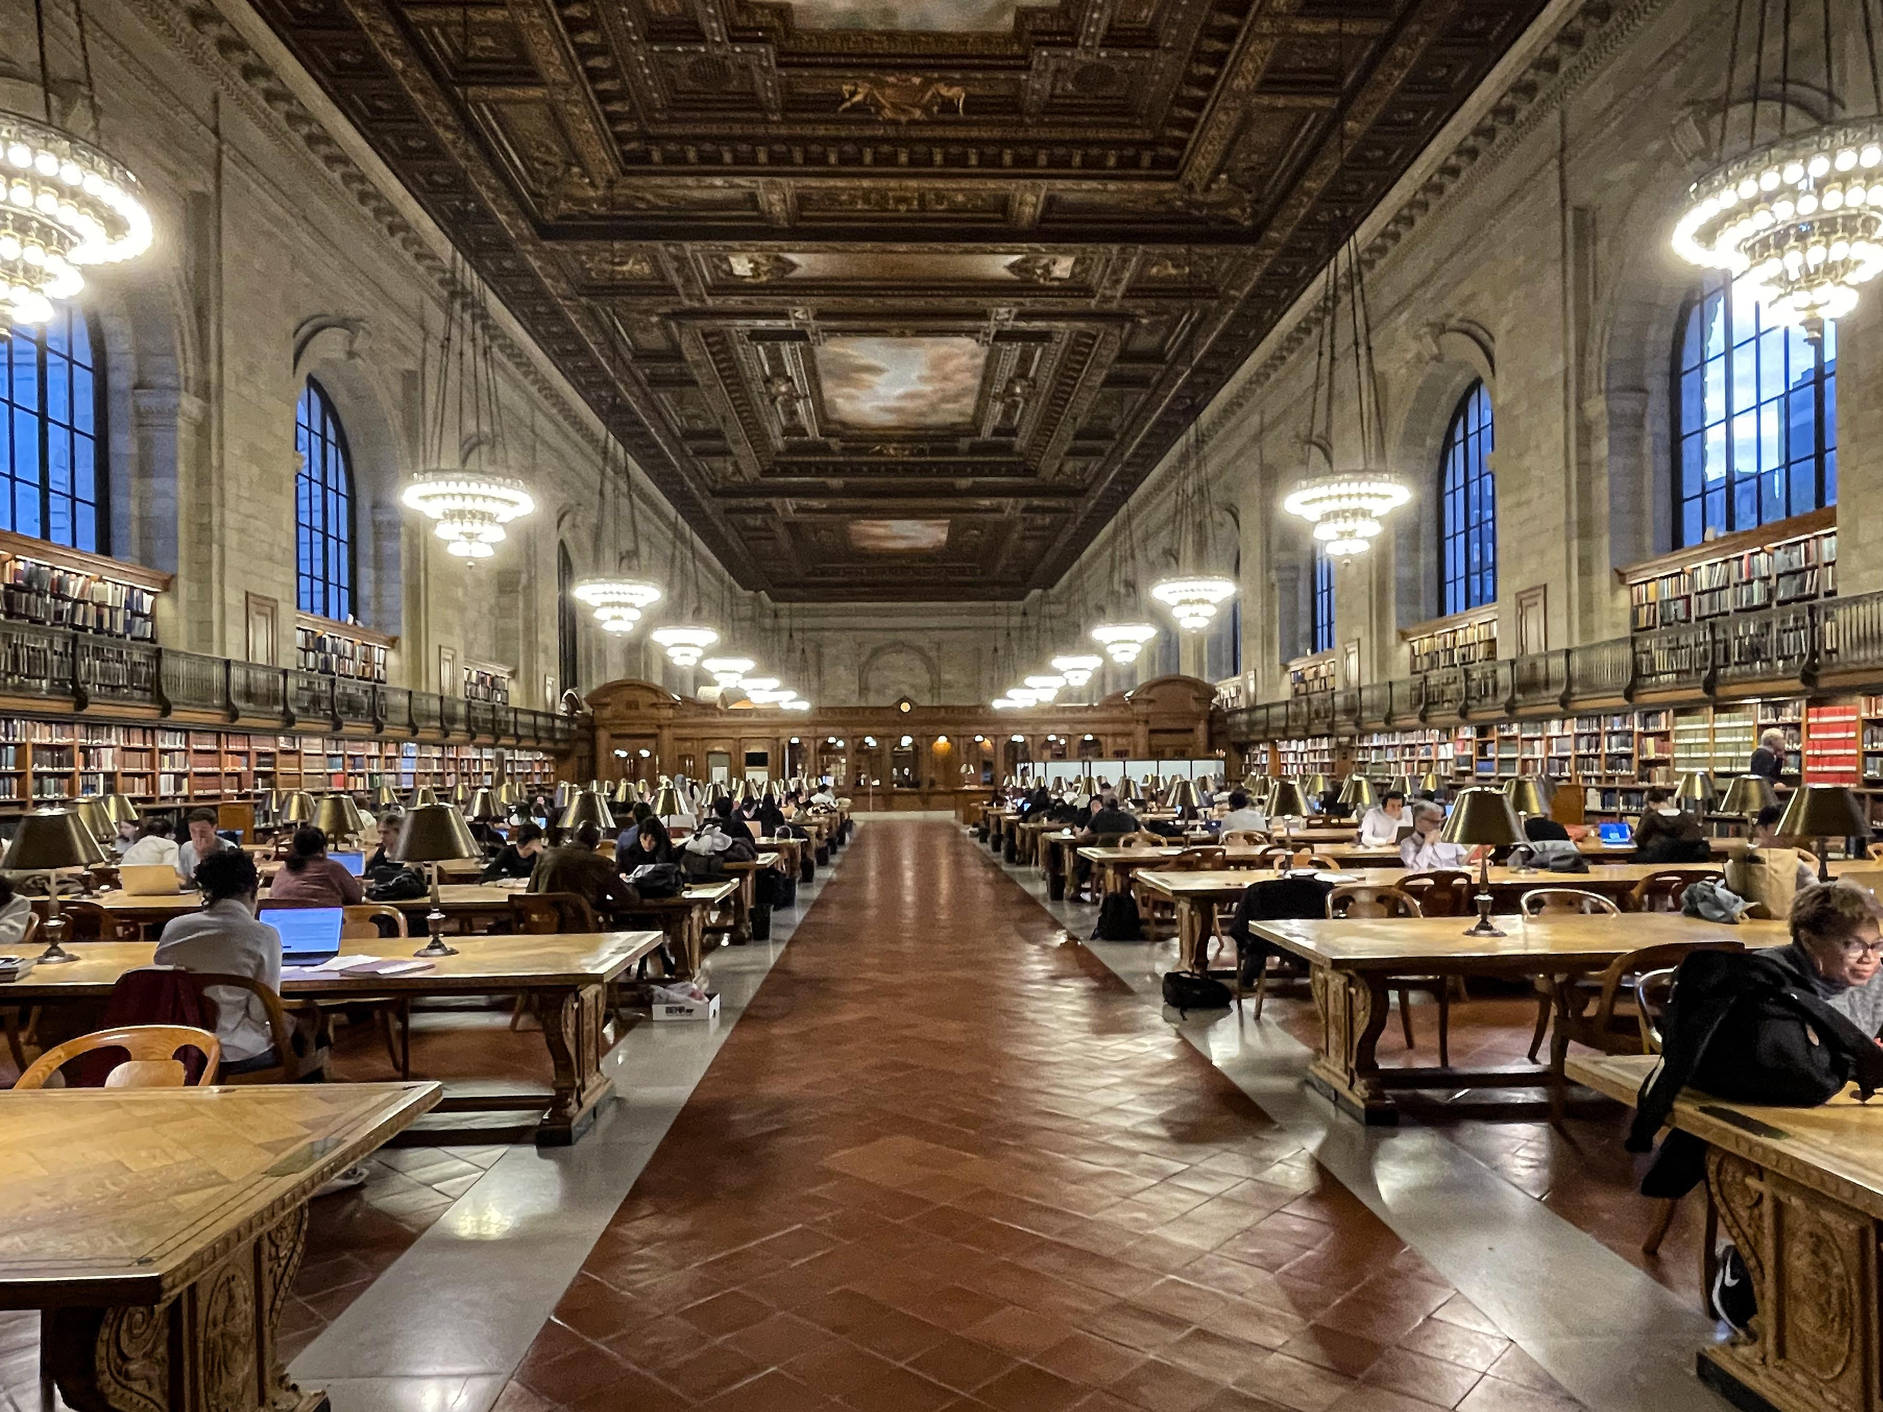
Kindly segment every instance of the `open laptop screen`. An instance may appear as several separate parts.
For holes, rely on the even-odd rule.
[[[1598,827],[1599,838],[1604,846],[1626,846],[1633,842],[1632,826],[1625,822],[1603,822]]]
[[[329,852],[328,857],[338,862],[354,877],[362,876],[364,870],[365,856],[363,852],[356,851]]]
[[[314,966],[338,955],[343,916],[342,908],[300,908],[263,906],[259,912],[259,920],[275,928],[282,938],[282,965],[290,967]]]

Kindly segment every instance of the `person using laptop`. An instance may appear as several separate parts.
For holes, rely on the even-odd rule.
[[[1408,823],[1405,794],[1398,790],[1389,790],[1383,796],[1379,804],[1370,808],[1361,821],[1358,838],[1361,847],[1383,847],[1396,846],[1401,836],[1402,827]]]
[[[1229,808],[1221,822],[1221,831],[1226,832],[1241,830],[1268,830],[1269,822],[1263,811],[1253,806],[1246,791],[1239,789],[1229,791],[1227,799]]]
[[[536,860],[543,850],[543,830],[532,822],[525,822],[514,828],[511,839],[485,867],[480,880],[486,882],[508,879],[527,879],[534,870]]]
[[[190,812],[187,822],[189,838],[180,845],[175,865],[179,878],[187,884],[194,880],[196,868],[201,860],[217,852],[233,851],[240,852],[240,845],[222,837],[217,831],[217,815],[215,809],[199,808]]]
[[[195,868],[195,877],[206,904],[198,911],[171,918],[162,929],[153,959],[155,963],[196,971],[248,976],[279,992],[282,946],[278,932],[255,917],[259,877],[254,861],[240,849],[211,851]],[[261,1002],[245,991],[211,986],[209,996],[217,1004],[217,1035],[222,1047],[222,1075],[268,1068],[280,1062]]]
[[[387,810],[377,823],[379,845],[367,859],[364,866],[364,875],[370,879],[378,879],[381,868],[396,872],[404,866],[389,855],[395,845],[403,822],[403,811],[395,807]]]
[[[120,858],[120,866],[169,865],[174,868],[178,861],[179,847],[173,838],[174,826],[168,816],[158,815],[145,819],[139,827],[136,839]]]
[[[327,856],[327,839],[324,831],[313,825],[303,825],[295,830],[289,853],[269,890],[270,902],[295,902],[339,906],[359,904],[364,900],[360,882],[339,862]]]

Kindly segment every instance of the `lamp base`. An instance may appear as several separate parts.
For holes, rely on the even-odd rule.
[[[58,941],[54,940],[48,945],[47,949],[36,958],[36,965],[54,965],[75,962],[82,958],[63,949]]]
[[[1493,899],[1489,893],[1480,892],[1474,899],[1479,914],[1477,922],[1463,933],[1467,936],[1488,937],[1502,937],[1508,934],[1493,925],[1491,919]]]
[[[442,925],[445,919],[444,914],[440,911],[435,910],[427,913],[429,939],[426,945],[413,953],[416,958],[435,958],[459,954],[457,949],[446,945],[442,937]]]

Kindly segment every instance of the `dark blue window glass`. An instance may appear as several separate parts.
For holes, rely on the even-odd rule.
[[[1756,301],[1737,287],[1720,287],[1696,295],[1687,307],[1676,342],[1673,463],[1675,548],[1699,543],[1711,536],[1743,530],[1835,503],[1835,325],[1825,325],[1821,342],[1812,342],[1799,328],[1767,325]]]
[[[86,551],[108,553],[102,509],[105,465],[101,440],[103,375],[94,357],[94,340],[84,315],[69,305],[61,305],[45,326],[19,325],[0,344],[0,464],[7,481],[0,493],[0,528]]]
[[[1335,624],[1334,603],[1334,564],[1318,540],[1313,548],[1312,567],[1312,608],[1309,653],[1319,653],[1333,648]]]
[[[344,430],[320,384],[309,378],[297,407],[296,447],[300,460],[295,486],[297,537],[297,599],[300,611],[348,622],[353,614],[354,559],[352,466]]]
[[[1490,459],[1494,446],[1492,406],[1482,381],[1474,383],[1462,397],[1447,429],[1439,468],[1441,544],[1441,613],[1460,612],[1494,602],[1497,596],[1495,491]]]

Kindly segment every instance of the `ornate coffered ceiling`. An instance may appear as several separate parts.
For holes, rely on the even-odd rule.
[[[1054,581],[1421,148],[1541,8],[1543,0],[491,0],[253,0],[256,6],[743,583],[783,599],[1006,598]]]

